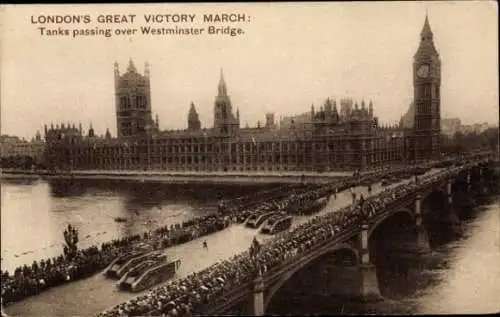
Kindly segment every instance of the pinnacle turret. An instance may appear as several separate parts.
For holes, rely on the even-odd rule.
[[[136,68],[131,58],[129,61],[129,64],[127,70],[129,72],[137,72]]]
[[[90,123],[90,125],[88,133],[88,137],[94,137],[94,134],[95,136],[94,130],[92,126],[92,123]]]
[[[200,130],[201,128],[201,123],[199,119],[199,116],[196,110],[195,106],[193,102],[191,102],[190,107],[188,114],[188,130]]]
[[[424,20],[424,25],[421,32],[421,39],[424,40],[428,39],[432,39],[433,34],[431,29],[427,13],[426,12],[425,22]]]
[[[223,71],[222,67],[220,73],[220,78],[218,88],[218,92],[219,96],[227,96],[227,89],[226,84],[224,80]]]
[[[424,23],[420,36],[420,43],[416,53],[414,57],[415,59],[428,58],[429,56],[433,56],[438,57],[438,53],[434,45],[433,38],[433,34],[430,25],[429,20],[427,14]]]

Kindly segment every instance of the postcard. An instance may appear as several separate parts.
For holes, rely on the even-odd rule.
[[[1,198],[2,316],[136,316],[374,314],[490,313],[499,311],[498,138],[498,3],[489,1],[391,2],[349,2],[233,3],[0,5]]]

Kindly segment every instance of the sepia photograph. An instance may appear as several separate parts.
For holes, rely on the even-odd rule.
[[[489,314],[500,313],[500,219],[498,5],[495,1],[358,1],[350,2],[191,3],[0,5],[0,115],[1,316],[113,317],[124,316],[251,316]]]

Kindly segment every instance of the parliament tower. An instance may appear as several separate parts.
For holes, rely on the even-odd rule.
[[[433,36],[427,15],[424,24],[420,37],[421,37],[419,46],[414,56],[413,67],[413,78],[414,100],[415,109],[414,112],[414,122],[412,134],[413,143],[412,156],[414,160],[418,161],[438,159],[440,155],[440,97],[441,75],[441,62],[433,41]]]
[[[238,110],[236,117],[233,113],[232,104],[229,96],[227,92],[227,88],[226,84],[224,80],[222,69],[221,69],[219,85],[218,86],[218,93],[215,99],[214,112],[214,128],[216,132],[225,135],[230,135],[235,133],[239,128],[239,115]]]
[[[151,108],[150,86],[149,73],[149,67],[146,62],[144,75],[139,74],[132,60],[130,60],[127,70],[122,76],[120,74],[117,62],[114,66],[115,87],[116,107],[117,129],[117,134],[119,138],[137,136],[142,135],[157,128],[152,119]]]

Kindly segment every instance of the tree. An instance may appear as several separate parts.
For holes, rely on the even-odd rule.
[[[78,240],[78,230],[75,228],[70,225],[72,224],[68,224],[68,226],[64,233],[65,244],[63,249],[65,257],[69,260],[70,260],[74,259],[76,255],[78,250],[77,246]]]

